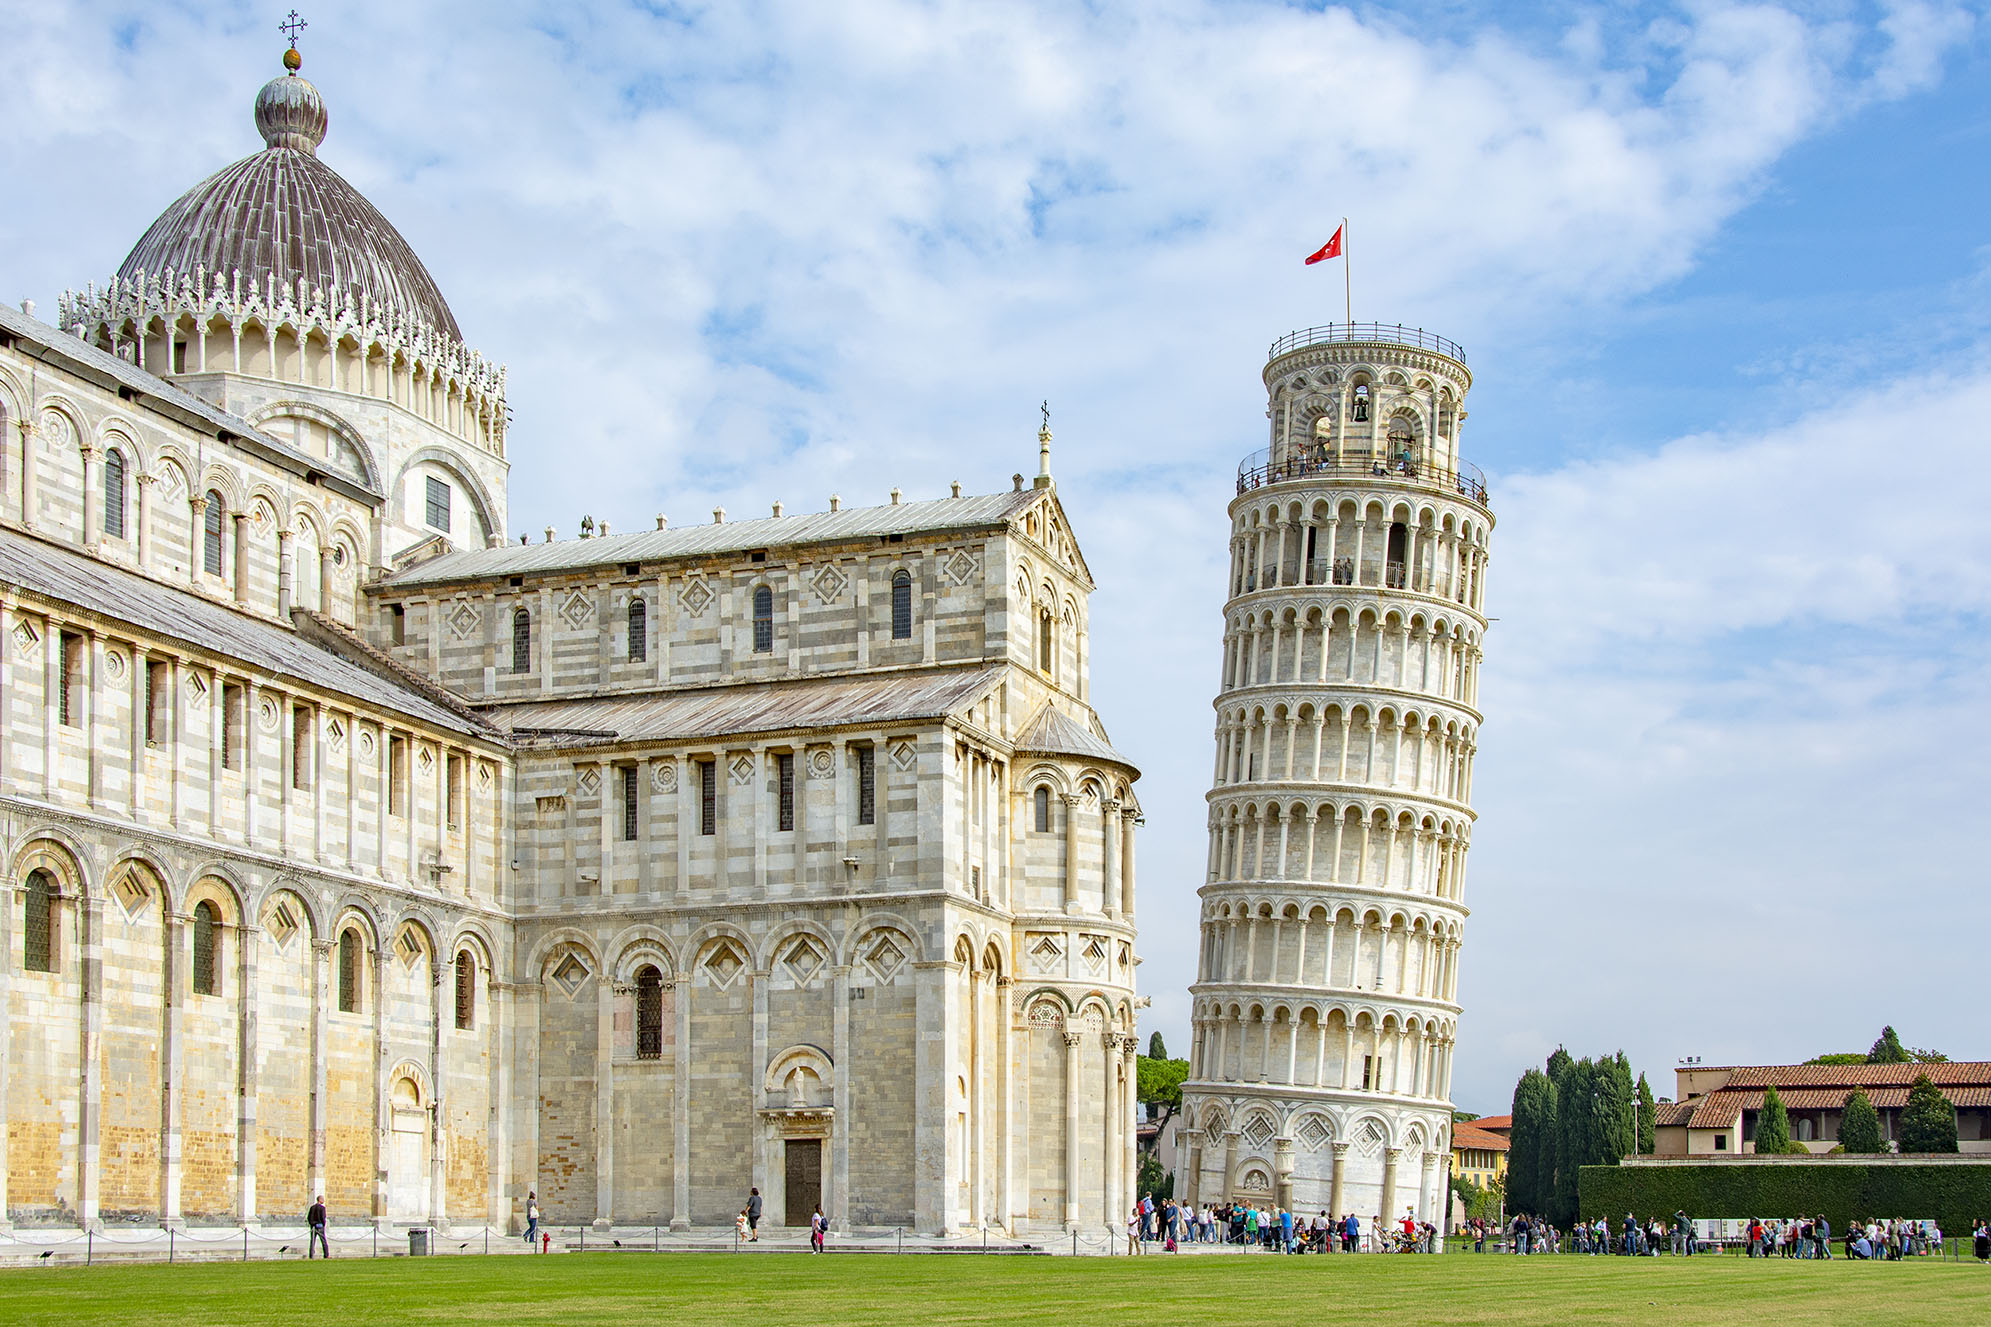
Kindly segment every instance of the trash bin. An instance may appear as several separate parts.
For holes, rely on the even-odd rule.
[[[409,1243],[409,1256],[427,1256],[430,1252],[430,1229],[417,1227],[410,1229],[408,1233]]]

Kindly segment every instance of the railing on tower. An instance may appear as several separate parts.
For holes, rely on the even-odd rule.
[[[1463,350],[1457,343],[1420,328],[1407,328],[1401,324],[1361,323],[1343,323],[1312,327],[1291,332],[1273,342],[1268,353],[1268,360],[1310,345],[1331,342],[1380,342],[1434,351],[1464,364]]]
[[[1485,475],[1473,464],[1461,461],[1456,472],[1420,462],[1415,456],[1390,457],[1369,452],[1355,452],[1336,455],[1322,446],[1310,452],[1295,451],[1276,460],[1272,448],[1263,448],[1245,457],[1238,468],[1236,491],[1240,494],[1271,484],[1317,476],[1360,476],[1411,481],[1451,490],[1483,507],[1489,505]]]

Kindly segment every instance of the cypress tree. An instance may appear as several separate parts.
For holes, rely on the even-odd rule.
[[[1147,1054],[1149,1058],[1157,1060],[1164,1060],[1168,1058],[1166,1054],[1165,1045],[1162,1034],[1157,1029],[1151,1036]]]
[[[1574,1062],[1572,1058],[1564,1047],[1558,1046],[1557,1050],[1548,1058],[1545,1068],[1550,1081],[1560,1090],[1562,1079],[1564,1075]]]
[[[1890,1025],[1884,1027],[1880,1036],[1871,1047],[1865,1061],[1870,1064],[1903,1064],[1912,1062],[1912,1058],[1906,1049],[1902,1046],[1894,1029]]]
[[[1959,1151],[1955,1110],[1925,1073],[1916,1078],[1902,1114],[1899,1145],[1901,1153],[1955,1153]]]
[[[1760,1155],[1779,1155],[1789,1151],[1790,1135],[1788,1116],[1774,1085],[1766,1086],[1763,1105],[1758,1114],[1754,1140],[1756,1153]]]
[[[1878,1114],[1864,1090],[1856,1086],[1845,1104],[1839,1130],[1839,1141],[1845,1152],[1853,1154],[1879,1154],[1888,1151],[1882,1135]]]
[[[1556,1171],[1548,1191],[1552,1196],[1545,1204],[1546,1215],[1560,1226],[1572,1220],[1578,1205],[1579,1167],[1588,1163],[1595,1150],[1595,1139],[1598,1133],[1597,1106],[1597,1066],[1587,1057],[1569,1064],[1560,1077],[1557,1093],[1558,1109],[1558,1139]]]
[[[1529,1068],[1518,1080],[1512,1102],[1512,1121],[1507,1182],[1507,1204],[1509,1212],[1542,1213],[1546,1195],[1538,1185],[1545,1164],[1552,1183],[1557,1137],[1557,1098],[1554,1086],[1543,1071]]]
[[[1656,1147],[1656,1105],[1645,1075],[1641,1072],[1637,1079],[1636,1096],[1637,1102],[1636,1125],[1636,1154],[1641,1155],[1653,1155]]]

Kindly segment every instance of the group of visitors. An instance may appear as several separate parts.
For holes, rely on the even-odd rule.
[[[1814,1258],[1830,1258],[1831,1225],[1825,1217],[1819,1216],[1767,1222],[1753,1218],[1746,1229],[1749,1257]]]
[[[1129,1254],[1145,1253],[1144,1244],[1160,1240],[1166,1252],[1176,1252],[1181,1244],[1211,1243],[1286,1254],[1391,1251],[1431,1252],[1436,1248],[1437,1228],[1428,1222],[1419,1222],[1408,1209],[1402,1219],[1386,1227],[1379,1216],[1370,1217],[1367,1225],[1353,1213],[1333,1218],[1324,1210],[1311,1217],[1278,1206],[1262,1207],[1250,1203],[1180,1204],[1169,1198],[1157,1204],[1151,1195],[1144,1195],[1131,1211],[1126,1223]]]
[[[1850,1223],[1846,1238],[1846,1254],[1850,1259],[1895,1261],[1901,1258],[1942,1254],[1944,1236],[1939,1226],[1932,1221],[1882,1220],[1865,1223],[1855,1220]],[[1980,1221],[1977,1225],[1976,1252],[1981,1261],[1985,1256],[1985,1224]]]

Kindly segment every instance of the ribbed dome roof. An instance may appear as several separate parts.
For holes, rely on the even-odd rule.
[[[281,289],[303,281],[307,297],[312,289],[339,290],[418,319],[460,343],[461,332],[437,285],[405,240],[369,201],[314,154],[326,131],[327,111],[316,87],[294,73],[273,80],[258,93],[254,114],[267,148],[210,176],[169,206],[143,235],[118,270],[119,279],[204,270],[225,277],[232,272]]]

